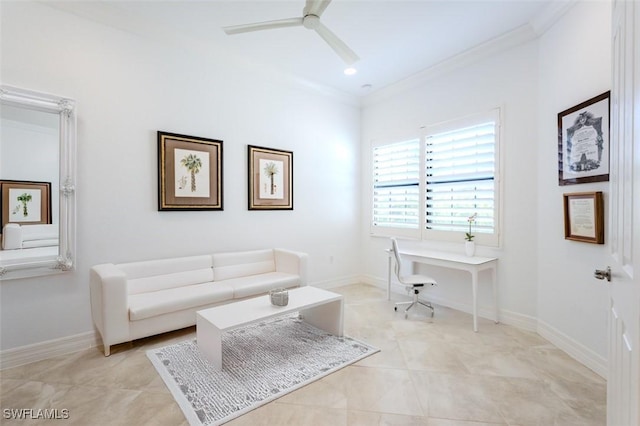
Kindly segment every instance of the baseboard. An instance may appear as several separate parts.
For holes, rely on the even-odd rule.
[[[498,314],[499,318],[499,322],[505,324],[513,326],[529,331],[537,332],[537,321],[535,317],[528,316],[510,311],[499,309]],[[429,294],[429,301],[441,306],[443,306],[471,314],[473,313],[472,305],[451,300]],[[387,288],[387,281],[371,275],[364,275],[360,277],[360,282],[371,285],[386,290]],[[494,311],[493,307],[478,307],[478,316],[484,318],[494,320]],[[399,294],[405,294],[405,287],[396,283],[392,283],[391,292]]]
[[[498,314],[500,323],[507,324],[525,330],[535,332],[566,353],[580,363],[602,377],[606,379],[607,373],[607,360],[575,340],[546,323],[534,317],[505,310],[499,309]],[[447,307],[472,314],[472,305],[449,300],[445,298],[430,295],[428,300],[435,304]],[[487,319],[493,319],[494,312],[492,307],[478,307],[478,316]],[[392,293],[404,294],[403,291],[404,287],[392,283],[391,289]],[[380,280],[369,276],[368,283],[379,287]],[[386,289],[386,281],[381,285]]]
[[[525,315],[501,309],[498,309],[498,319],[500,323],[513,326],[522,329],[529,331],[536,331],[537,327],[537,322],[535,318]],[[473,308],[471,304],[463,303],[432,295],[429,295],[429,301],[437,305],[444,306],[473,315]],[[495,311],[493,307],[479,306],[478,309],[478,317],[494,320]]]
[[[58,356],[64,355],[102,345],[102,342],[98,334],[92,331],[62,338],[47,341],[23,346],[0,351],[0,370],[12,368]],[[335,279],[310,283],[310,285],[327,289],[353,284],[361,282],[359,275],[352,275]]]
[[[0,352],[0,370],[16,367],[38,361],[87,349],[101,345],[101,341],[95,332],[92,331],[75,335],[5,350]]]
[[[585,346],[563,333],[548,324],[533,317],[509,311],[499,309],[498,315],[500,323],[510,325],[525,330],[535,332],[563,351],[586,367],[590,369],[600,376],[606,379],[607,373],[607,359],[594,352]],[[463,312],[472,313],[472,307],[467,304],[455,302],[442,298],[430,296],[429,300],[435,304],[452,308]],[[493,309],[485,307],[478,307],[478,316],[489,319],[493,319]]]
[[[607,372],[607,360],[573,339],[546,323],[529,316],[499,309],[499,322],[523,329],[536,332],[551,343],[605,379]],[[91,331],[75,335],[5,350],[0,352],[0,370],[16,367],[38,361],[87,349],[102,345],[101,340],[95,332]],[[364,283],[386,290],[386,281],[373,276],[361,275],[349,275],[341,278],[310,283],[314,286],[327,289],[358,283]],[[429,297],[430,301],[436,304],[472,314],[472,305],[437,297]],[[482,318],[493,319],[493,308],[479,307],[478,314]],[[400,286],[392,285],[392,293],[404,294]]]
[[[537,332],[538,320],[534,317],[506,310],[499,309],[499,319],[501,323],[516,327],[520,329],[532,332]]]
[[[498,313],[498,318],[500,323],[511,325],[526,330],[535,332],[537,329],[537,320],[533,317],[505,310],[499,308]],[[467,313],[472,314],[473,310],[472,304],[453,300],[440,296],[429,293],[428,300],[434,304],[450,308]],[[362,276],[360,281],[387,290],[387,281],[374,276]],[[478,317],[494,320],[495,310],[493,306],[478,306]],[[406,288],[393,280],[391,286],[391,293],[406,295]]]
[[[387,281],[371,275],[362,275],[360,276],[360,280],[359,282],[377,287],[385,290],[386,292],[387,286]]]
[[[550,325],[542,321],[538,320],[538,325],[537,330],[538,334],[579,362],[599,375],[606,379],[607,375],[607,359],[596,353]]]
[[[359,275],[351,275],[328,280],[310,282],[309,285],[316,287],[327,289],[335,288],[348,285],[355,284],[362,282]]]

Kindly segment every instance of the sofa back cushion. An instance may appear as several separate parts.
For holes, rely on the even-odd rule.
[[[196,256],[136,262],[121,264],[116,266],[123,271],[127,277],[128,289],[128,294],[137,294],[202,283],[213,281],[213,273],[211,261],[211,256],[206,255]]]
[[[23,237],[23,241],[27,240],[50,239],[58,239],[58,224],[33,224],[31,225],[22,225]]]
[[[275,262],[273,249],[261,250],[213,254],[213,266],[215,281],[237,278],[241,277],[261,274],[275,271]]]

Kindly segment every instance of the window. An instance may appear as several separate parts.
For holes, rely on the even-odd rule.
[[[422,136],[413,140],[373,146],[373,200],[372,233],[384,235],[403,235],[426,239],[461,241],[464,233],[468,231],[468,216],[478,214],[472,231],[480,244],[498,245],[499,186],[498,182],[499,110],[486,114],[482,114],[434,126],[425,127]]]
[[[494,229],[493,213],[495,205],[494,201],[495,151],[495,123],[490,121],[463,128],[427,136],[426,141],[426,229],[464,232],[468,227],[467,219],[472,213],[477,213],[474,232],[493,233]]]
[[[419,213],[420,195],[419,191],[420,171],[420,148],[419,139],[379,146],[373,149],[373,226],[382,227],[419,229]]]

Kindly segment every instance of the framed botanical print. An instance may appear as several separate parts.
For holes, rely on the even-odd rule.
[[[223,210],[223,141],[158,131],[157,135],[158,139],[158,210]]]
[[[293,210],[293,152],[249,145],[248,150],[248,210]]]
[[[24,181],[12,180],[0,180],[0,218],[1,226],[0,231],[8,223],[14,223],[23,225],[34,224],[52,224],[51,203],[51,182],[45,182]]]

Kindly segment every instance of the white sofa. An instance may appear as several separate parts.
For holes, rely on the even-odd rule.
[[[14,223],[9,223],[4,226],[2,234],[2,249],[7,250],[41,247],[57,246],[59,242],[58,224],[32,224],[22,225]]]
[[[118,264],[100,264],[90,268],[90,285],[92,316],[95,325],[102,338],[105,356],[109,356],[112,345],[194,325],[196,321],[196,311],[206,308],[268,293],[272,289],[281,287],[289,288],[307,285],[307,254],[281,249],[265,249],[261,250],[223,253]]]

